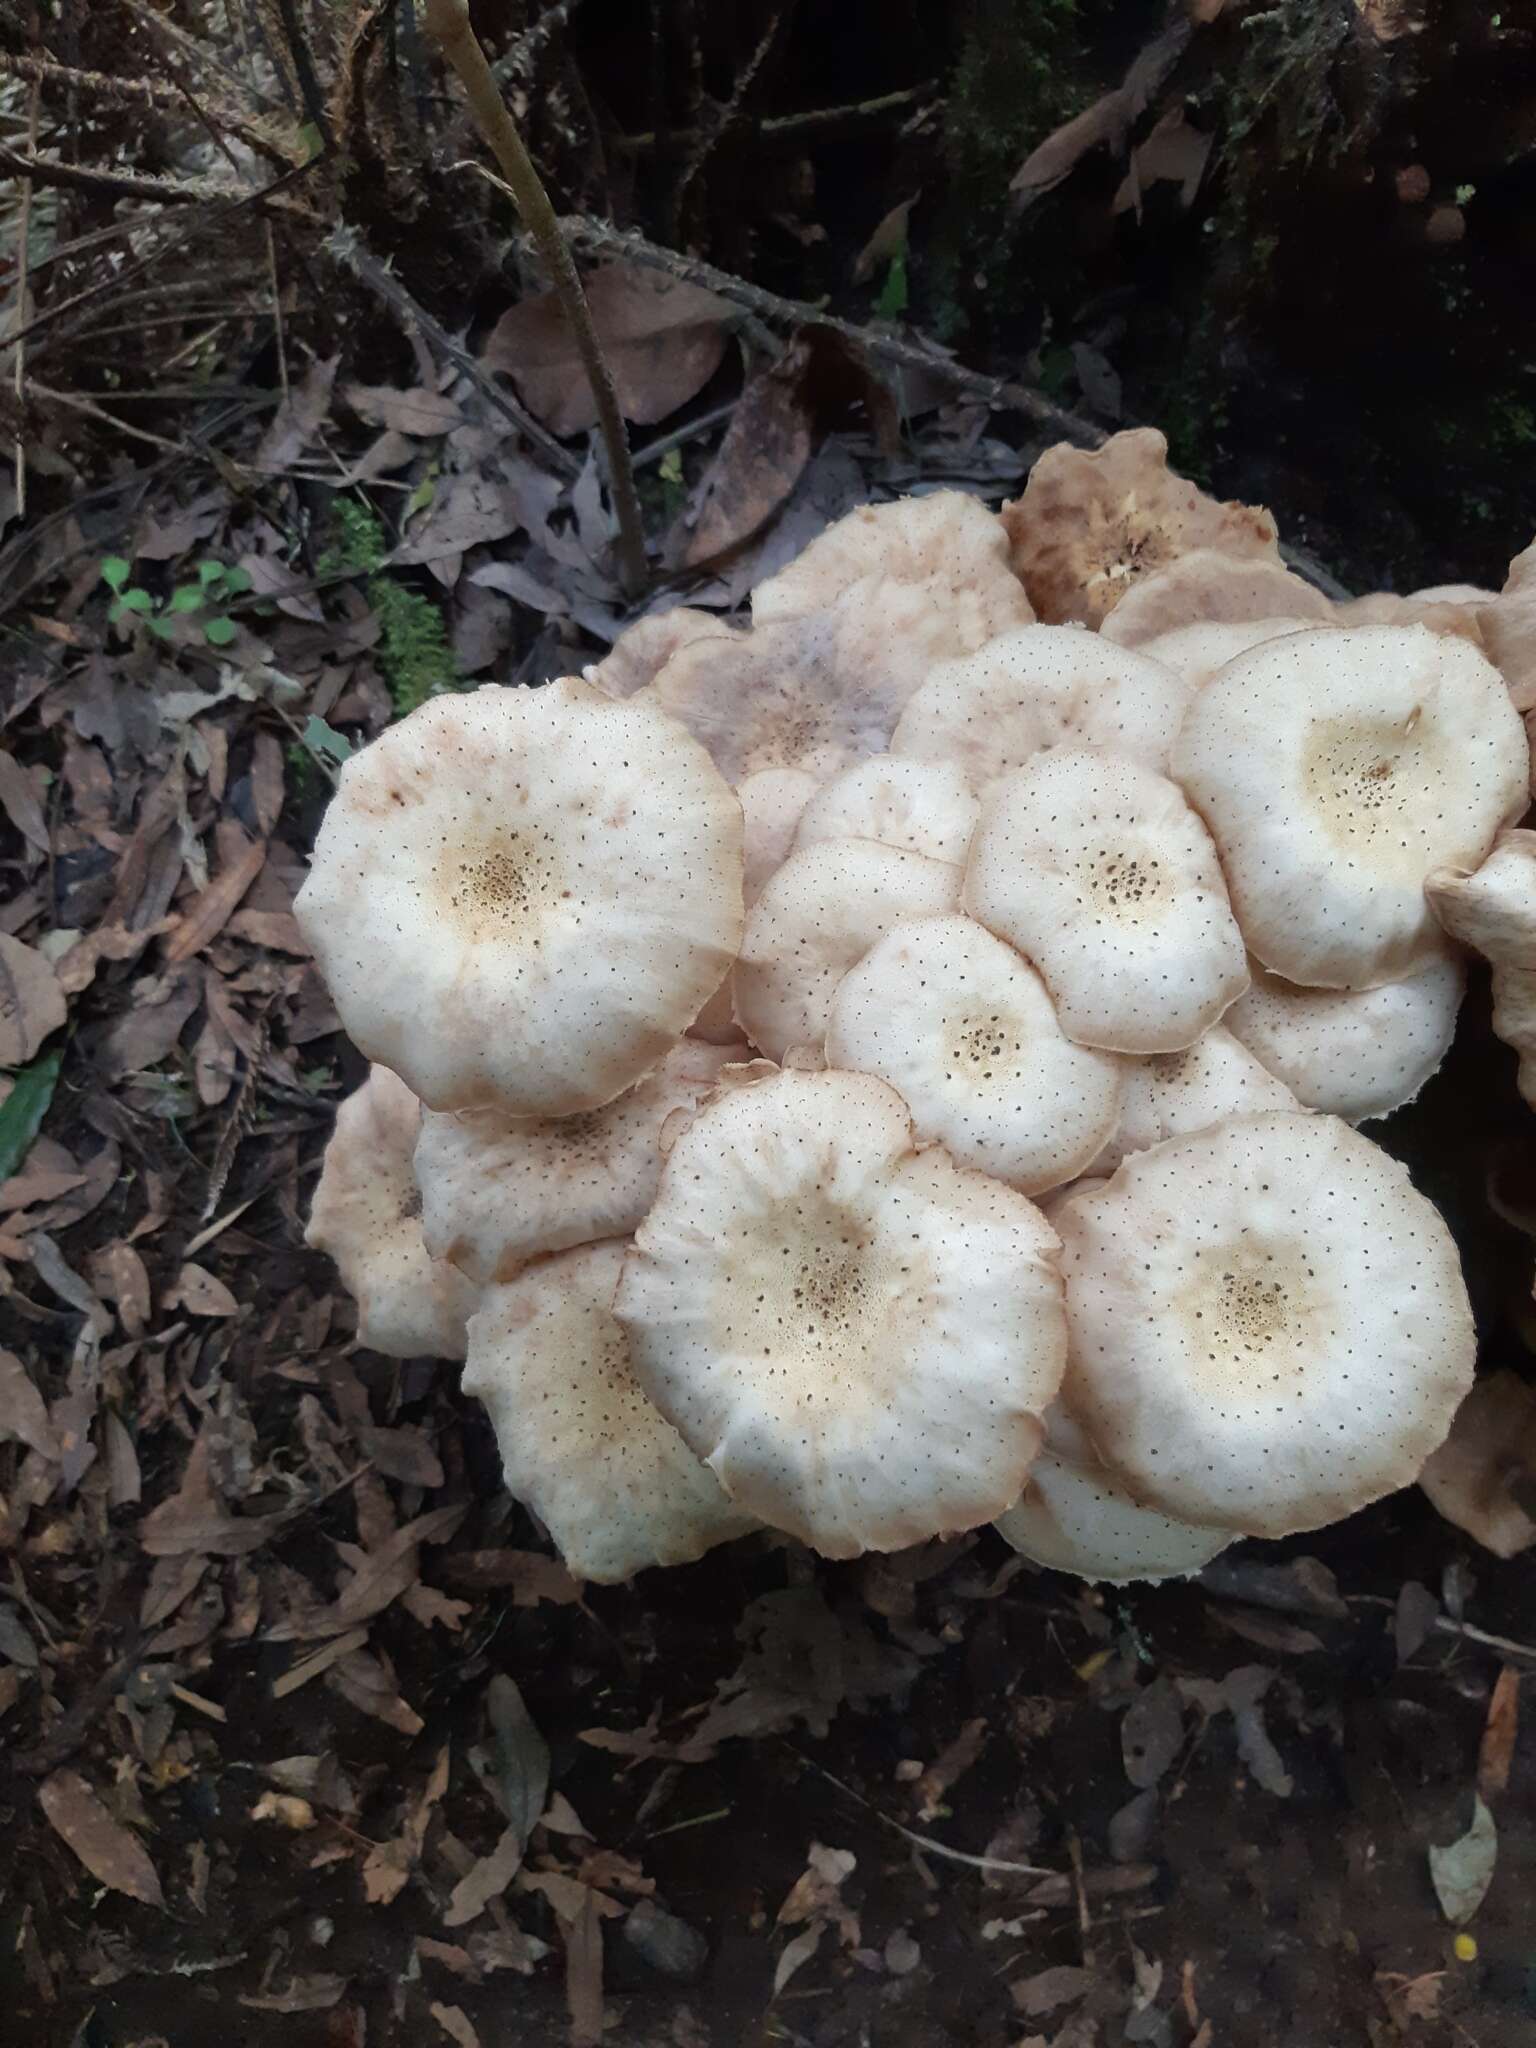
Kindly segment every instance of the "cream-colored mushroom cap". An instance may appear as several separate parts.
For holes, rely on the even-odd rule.
[[[910,1111],[919,1141],[940,1141],[960,1164],[987,1172],[1028,1194],[1040,1194],[1084,1171],[1117,1123],[1125,1060],[1073,1044],[1064,1034],[1041,978],[1020,955],[968,917],[953,915],[902,923],[874,945],[840,983],[832,999],[826,1042],[828,1066],[878,1075],[896,1088]]]
[[[825,839],[863,838],[953,864],[963,863],[980,808],[965,774],[953,761],[913,761],[885,753],[846,770],[822,787],[807,803],[796,828],[796,840],[801,846]]]
[[[1192,691],[1206,684],[1226,663],[1255,646],[1292,632],[1317,629],[1312,621],[1288,616],[1235,622],[1203,621],[1176,628],[1141,643],[1137,651],[1173,670],[1184,679]]]
[[[1465,639],[1481,651],[1486,651],[1486,621],[1489,608],[1426,591],[1406,595],[1387,592],[1372,593],[1335,604],[1332,622],[1343,627],[1420,625],[1436,633]]]
[[[415,1147],[415,1173],[421,1199],[421,1231],[430,1255],[448,1260],[480,1285],[509,1278],[536,1255],[630,1233],[649,1207],[661,1174],[663,1127],[675,1112],[692,1113],[737,1052],[685,1038],[648,1077],[601,1109],[569,1117],[504,1119],[491,1112],[426,1113]]]
[[[476,1289],[454,1268],[431,1257],[425,1248],[412,1163],[422,1106],[403,1082],[387,1068],[374,1066],[367,1080],[340,1105],[312,1202],[305,1243],[331,1257],[358,1307],[358,1339],[368,1348],[392,1357],[437,1356],[456,1359],[464,1355],[466,1319],[478,1299]]]
[[[1472,874],[1453,866],[1433,872],[1425,885],[1437,919],[1450,934],[1476,950],[1490,962],[1494,1030],[1519,1056],[1519,1088],[1525,1100],[1536,1107],[1536,832],[1516,828],[1501,834],[1488,857]]]
[[[668,1155],[660,1192],[627,1260],[616,1303],[642,1384],[739,1505],[832,1557],[897,1548],[992,1518],[1018,1498],[1064,1365],[1065,1329],[1054,1234],[1028,1199],[991,1178],[962,1169],[938,1146],[915,1152],[909,1118],[896,1091],[871,1076],[785,1071],[758,1084],[724,1091],[701,1111]]]
[[[1516,707],[1524,713],[1536,708],[1536,540],[1511,561],[1506,581],[1496,599],[1477,611],[1487,652],[1503,673]]]
[[[1104,1189],[1061,1204],[1055,1221],[1063,1239],[1072,1353],[1062,1395],[1106,1462],[1138,1500],[1176,1518],[1274,1537],[1321,1526],[1412,1480],[1447,1428],[1472,1375],[1476,1339],[1455,1245],[1439,1214],[1414,1188],[1402,1165],[1335,1117],[1274,1113],[1240,1117],[1128,1158]]]
[[[942,914],[958,908],[963,869],[864,839],[814,841],[798,848],[770,880],[748,916],[741,953],[733,979],[736,1014],[750,1041],[771,1059],[781,1059],[793,1047],[821,1047],[833,995],[840,980],[874,942],[905,919]]]
[[[891,753],[917,760],[958,764],[975,790],[1022,766],[1042,748],[1070,739],[1105,746],[1163,768],[1189,696],[1188,687],[1171,671],[1079,627],[1032,625],[999,636],[972,655],[939,664],[907,703],[891,737]]]
[[[718,615],[678,604],[665,611],[648,614],[627,627],[616,640],[608,656],[584,669],[584,678],[613,698],[626,698],[649,683],[675,653],[701,640],[734,639],[740,635]]]
[[[744,896],[748,907],[756,900],[768,880],[790,855],[804,810],[822,785],[816,777],[798,768],[763,769],[743,779],[737,790],[744,818]]]
[[[534,689],[495,687],[432,699],[345,763],[294,909],[348,1033],[371,1059],[390,1066],[434,1109],[495,1106],[512,1115],[569,1114],[601,1106],[654,1067],[723,979],[742,930],[742,828],[739,802],[689,735],[637,697],[620,704],[576,679]]]
[[[1333,621],[1334,605],[1323,593],[1274,559],[1229,554],[1213,547],[1193,550],[1135,583],[1100,628],[1106,639],[1129,648],[1142,647],[1150,640],[1198,623],[1241,623],[1286,616],[1321,624]]]
[[[1165,436],[1151,429],[1133,429],[1112,435],[1095,454],[1062,444],[1050,448],[1034,463],[1021,498],[1004,505],[1000,516],[1010,535],[1012,562],[1041,620],[1099,625],[1136,582],[1192,548],[1214,547],[1232,555],[1277,558],[1276,528],[1270,514],[1258,508],[1215,501],[1168,468]]]
[[[1454,950],[1444,946],[1410,977],[1367,990],[1347,991],[1300,987],[1252,963],[1252,986],[1226,1015],[1225,1025],[1304,1104],[1356,1123],[1383,1116],[1413,1099],[1439,1067],[1451,1043],[1466,979],[1464,962]]]
[[[967,648],[1031,617],[1029,605],[1009,565],[1009,536],[1000,518],[967,493],[938,491],[881,505],[861,505],[828,528],[781,571],[757,587],[751,600],[755,623],[815,612],[840,600],[850,587],[870,579],[915,586],[927,613],[944,613],[958,624]]]
[[[587,1246],[538,1262],[517,1279],[488,1289],[470,1322],[463,1390],[484,1402],[496,1434],[508,1489],[544,1522],[574,1576],[600,1583],[617,1583],[650,1566],[686,1564],[759,1524],[727,1499],[715,1480],[641,1390],[633,1371],[626,1335],[611,1311],[626,1246],[618,1241]]]
[[[1436,926],[1424,896],[1425,877],[1441,864],[1475,866],[1526,801],[1527,751],[1523,729],[1497,671],[1470,644],[1414,626],[1294,634],[1256,648],[1230,662],[1193,700],[1174,750],[1173,771],[1212,830],[1249,949],[1272,971],[1301,984],[1357,989],[1404,977],[1437,948]]]
[[[1225,1013],[1225,1021],[1212,1027],[1193,1044],[1181,1050],[1126,1062],[1121,1114],[1113,1134],[1091,1164],[1094,1175],[1110,1175],[1126,1157],[1172,1138],[1199,1132],[1235,1114],[1298,1109],[1295,1093],[1234,1036],[1227,1024],[1245,997]]]
[[[1027,956],[1040,971],[1067,1034],[1080,1043],[1128,1053],[1173,1051],[1196,1040],[1248,984],[1243,948],[1208,833],[1172,781],[1127,759],[1096,749],[1065,747],[1045,751],[988,791],[966,869],[964,908]]]

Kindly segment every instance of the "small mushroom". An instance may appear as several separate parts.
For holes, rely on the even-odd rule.
[[[638,696],[621,704],[570,678],[536,690],[493,686],[431,700],[345,763],[294,909],[350,1037],[369,1058],[392,1067],[435,1110],[495,1106],[510,1115],[572,1114],[602,1106],[653,1068],[724,978],[742,931],[741,806],[700,747]]]
[[[1134,1499],[1177,1519],[1277,1538],[1337,1519],[1417,1477],[1471,1383],[1477,1341],[1455,1243],[1437,1211],[1415,1190],[1403,1165],[1335,1117],[1307,1114],[1247,1114],[1129,1157],[1105,1187],[1058,1206],[1072,1348],[1062,1396]]]
[[[668,1155],[659,1195],[627,1258],[615,1303],[641,1383],[738,1505],[832,1557],[899,1548],[990,1520],[1018,1499],[1064,1365],[1065,1326],[1054,1234],[1028,1199],[986,1176],[962,1169],[939,1146],[916,1151],[907,1111],[893,1088],[869,1075],[787,1071],[722,1092],[701,1110]]]
[[[1143,648],[1149,640],[1200,623],[1234,624],[1290,616],[1319,625],[1331,621],[1335,606],[1320,590],[1276,561],[1259,556],[1239,556],[1213,548],[1198,548],[1140,579],[1103,622],[1102,633],[1111,641],[1129,648]]]
[[[1523,727],[1497,671],[1470,644],[1414,626],[1299,633],[1270,641],[1231,661],[1195,696],[1175,746],[1172,770],[1211,829],[1248,947],[1273,972],[1305,985],[1362,989],[1411,974],[1439,945],[1424,894],[1425,877],[1437,866],[1475,867],[1525,804],[1528,761]]]
[[[840,983],[832,999],[826,1043],[828,1066],[878,1075],[896,1088],[910,1111],[919,1142],[941,1142],[959,1163],[991,1174],[1028,1194],[1039,1194],[1080,1174],[1099,1153],[1118,1119],[1125,1060],[1072,1043],[1063,1033],[1049,995],[1036,971],[1012,949],[968,917],[955,915],[904,922],[876,943]]]
[[[1252,987],[1226,1014],[1225,1026],[1306,1105],[1356,1123],[1383,1116],[1415,1098],[1440,1065],[1452,1041],[1466,981],[1465,964],[1454,949],[1444,946],[1410,977],[1362,991],[1301,988],[1251,962]]]
[[[626,1250],[624,1240],[585,1246],[538,1262],[517,1279],[488,1288],[469,1324],[463,1391],[484,1402],[497,1437],[508,1490],[544,1522],[574,1576],[601,1584],[617,1583],[650,1566],[685,1564],[760,1525],[728,1500],[715,1480],[644,1394],[635,1377],[626,1336],[611,1310]]]
[[[1119,1124],[1090,1167],[1093,1174],[1108,1176],[1129,1156],[1174,1137],[1189,1136],[1237,1114],[1299,1108],[1295,1093],[1235,1037],[1228,1023],[1246,996],[1225,1013],[1226,1018],[1185,1049],[1126,1062]]]
[[[586,680],[611,697],[624,699],[651,682],[667,661],[684,647],[703,640],[740,639],[740,633],[715,614],[677,604],[664,611],[648,614],[624,629],[606,657],[582,671]]]
[[[305,1242],[331,1258],[358,1307],[358,1340],[368,1348],[391,1357],[463,1357],[466,1319],[477,1301],[477,1290],[459,1271],[426,1252],[412,1161],[421,1119],[421,1104],[389,1068],[374,1066],[365,1082],[341,1103],[314,1194]]]
[[[964,861],[980,808],[964,773],[955,762],[908,760],[886,753],[844,771],[811,797],[798,821],[795,843],[802,845],[833,838],[863,838],[955,865]]]
[[[1519,1056],[1518,1085],[1525,1100],[1536,1108],[1536,831],[1515,829],[1501,833],[1487,859],[1471,873],[1459,865],[1438,869],[1427,878],[1426,893],[1440,924],[1454,937],[1490,961],[1494,1030]]]
[[[993,785],[986,797],[965,874],[965,910],[1032,960],[1049,989],[1065,1032],[1080,1044],[1131,1053],[1171,1052],[1194,1042],[1248,985],[1243,945],[1208,833],[1173,782],[1127,759],[1094,749],[1062,746],[1036,755],[1023,769]]]
[[[1445,1441],[1430,1455],[1420,1475],[1420,1485],[1438,1512],[1497,1556],[1508,1559],[1536,1545],[1536,1393],[1512,1371],[1500,1370],[1479,1379],[1461,1404]]]
[[[1142,428],[1116,433],[1094,454],[1061,443],[1046,450],[1034,464],[1021,497],[1003,506],[1001,516],[1010,538],[1012,564],[1041,620],[1099,625],[1138,580],[1194,548],[1216,548],[1229,555],[1278,559],[1275,521],[1262,509],[1213,500],[1167,467],[1167,441],[1160,432]]]

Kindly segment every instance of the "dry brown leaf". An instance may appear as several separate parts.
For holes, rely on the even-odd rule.
[[[1441,1997],[1446,1972],[1438,1970],[1411,1977],[1395,1972],[1378,1972],[1374,1981],[1383,1998],[1394,2027],[1405,2033],[1415,2021],[1433,2020],[1439,2018]]]
[[[193,957],[218,935],[262,871],[268,853],[264,840],[249,841],[224,867],[218,876],[194,899],[166,941],[165,956],[167,963],[174,966]]]
[[[385,386],[366,386],[356,382],[343,386],[343,396],[353,411],[368,424],[385,427],[398,433],[420,437],[439,437],[463,424],[463,414],[450,398],[425,387],[400,390]]]
[[[369,1903],[388,1904],[397,1896],[420,1859],[433,1810],[448,1788],[450,1750],[445,1744],[421,1793],[410,1804],[400,1836],[372,1847],[364,1861],[362,1873],[365,1895]]]
[[[649,425],[668,416],[700,391],[723,360],[734,310],[716,295],[652,270],[615,262],[594,270],[586,279],[587,300],[626,420]],[[598,421],[595,403],[565,316],[554,293],[543,293],[508,310],[490,334],[481,357],[487,367],[510,375],[533,413],[558,436],[589,430]]]
[[[140,1544],[151,1556],[172,1556],[187,1553],[239,1556],[261,1547],[288,1519],[283,1513],[238,1518],[225,1512],[215,1497],[209,1467],[209,1427],[205,1427],[190,1451],[179,1489],[156,1506],[140,1524]]]
[[[1091,150],[1105,145],[1118,155],[1123,149],[1132,123],[1159,89],[1188,43],[1192,30],[1189,20],[1174,20],[1138,54],[1121,84],[1051,133],[1028,157],[1010,182],[1013,209],[1019,212],[1064,181]]]
[[[45,854],[49,851],[50,843],[46,820],[34,786],[28,773],[9,751],[0,750],[0,805],[18,832],[38,851]]]
[[[810,346],[803,339],[792,342],[775,363],[749,380],[687,516],[687,521],[669,541],[668,553],[678,567],[698,567],[743,544],[779,511],[808,464],[814,440],[814,413],[805,381]]]
[[[429,2007],[430,2014],[442,2030],[461,2048],[481,2048],[480,2036],[462,2008],[434,2002]]]
[[[46,1038],[66,1021],[67,1009],[64,991],[55,972],[44,956],[9,934],[0,932],[0,1066],[17,1066],[29,1061]]]
[[[522,1887],[544,1893],[556,1913],[565,1949],[567,2003],[571,2024],[571,2048],[600,2048],[603,2026],[603,1976],[602,1919],[622,1915],[623,1907],[590,1886],[556,1871],[523,1874]]]
[[[976,1717],[965,1724],[960,1733],[923,1772],[914,1785],[913,1794],[919,1819],[927,1823],[936,1818],[950,1789],[978,1760],[987,1738],[988,1723],[985,1717]]]
[[[325,1676],[325,1684],[358,1709],[408,1737],[421,1734],[424,1722],[398,1692],[391,1668],[383,1657],[359,1650],[337,1661]]]
[[[166,1309],[180,1308],[193,1315],[216,1318],[233,1316],[239,1313],[239,1303],[229,1288],[215,1276],[196,1263],[188,1261],[182,1267],[172,1288],[165,1297]]]
[[[1477,1788],[1484,1800],[1488,1801],[1507,1790],[1518,1729],[1520,1674],[1512,1665],[1501,1668],[1492,1693],[1479,1750]]]
[[[314,361],[300,381],[294,384],[274,416],[251,461],[251,468],[266,474],[281,473],[289,469],[320,430],[328,415],[339,356]]]
[[[141,1336],[147,1327],[152,1305],[149,1278],[142,1256],[124,1241],[118,1241],[101,1248],[91,1259],[91,1273],[98,1293],[114,1304],[124,1331],[131,1337]]]
[[[337,2004],[347,1988],[347,1978],[329,1973],[314,1973],[292,1979],[287,1989],[281,1992],[240,1994],[239,2003],[250,2009],[285,2014],[328,2009]]]
[[[880,220],[856,259],[852,272],[852,283],[861,284],[873,278],[878,271],[904,253],[907,245],[910,214],[921,195],[920,191],[891,208]]]
[[[1117,214],[1133,208],[1140,219],[1145,191],[1154,182],[1171,182],[1180,185],[1180,204],[1187,210],[1194,202],[1215,141],[1214,130],[1198,130],[1186,119],[1182,105],[1175,105],[1164,112],[1145,139],[1131,150],[1129,170],[1115,196],[1111,211]]]
[[[112,1815],[78,1771],[58,1770],[38,1788],[38,1799],[47,1820],[86,1869],[101,1884],[147,1905],[163,1909],[164,1902],[160,1882],[151,1858],[137,1838]]]
[[[492,1900],[501,1896],[517,1874],[524,1855],[524,1838],[518,1826],[507,1826],[490,1853],[478,1858],[456,1885],[443,1916],[444,1925],[451,1928],[463,1926],[476,1918]]]
[[[55,1461],[59,1455],[59,1446],[46,1403],[18,1356],[0,1349],[0,1439],[16,1438],[44,1457]]]
[[[1536,1543],[1536,1394],[1513,1372],[1501,1370],[1478,1380],[1460,1406],[1445,1443],[1429,1458],[1419,1478],[1422,1487],[1439,1513],[1500,1557],[1510,1558]]]
[[[580,1603],[582,1587],[558,1560],[540,1553],[511,1549],[461,1551],[442,1560],[443,1575],[474,1590],[509,1590],[515,1607],[532,1607],[546,1600],[559,1605]]]

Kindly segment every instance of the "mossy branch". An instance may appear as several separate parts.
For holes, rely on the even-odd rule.
[[[568,321],[596,403],[619,530],[619,566],[624,587],[631,597],[643,590],[647,580],[644,532],[625,430],[612,377],[604,357],[578,273],[545,187],[502,100],[483,50],[471,25],[467,0],[426,0],[426,26],[462,83],[475,119],[496,158],[524,223],[532,235]]]

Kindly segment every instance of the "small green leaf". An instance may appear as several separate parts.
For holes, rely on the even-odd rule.
[[[339,763],[346,761],[353,751],[351,742],[317,715],[311,714],[307,721],[302,735],[304,743],[315,756],[331,759]]]
[[[39,1055],[27,1066],[15,1072],[10,1093],[0,1105],[0,1182],[7,1180],[18,1171],[37,1133],[52,1098],[62,1065],[63,1048],[56,1048]]]
[[[207,620],[203,628],[205,640],[211,645],[217,647],[227,646],[235,639],[238,630],[234,621],[224,615]]]
[[[204,594],[202,587],[196,584],[183,584],[174,590],[167,606],[168,612],[173,615],[189,613],[198,609],[203,604]]]
[[[162,615],[150,616],[146,621],[147,629],[157,638],[163,641],[169,640],[173,637],[174,629],[170,620]]]
[[[880,318],[894,319],[906,310],[908,303],[908,285],[905,252],[899,252],[892,258],[883,284],[875,302],[874,311]]]
[[[661,459],[658,465],[658,474],[666,483],[681,484],[684,480],[683,475],[681,451],[675,448],[666,453]]]
[[[431,505],[436,495],[437,483],[434,474],[428,473],[420,481],[412,492],[407,504],[404,523],[408,521],[424,508]]]
[[[100,566],[101,579],[113,590],[119,592],[124,588],[131,572],[131,564],[125,557],[111,556],[104,559]]]
[[[221,588],[227,598],[248,593],[253,587],[252,579],[248,571],[241,567],[236,566],[223,571]]]
[[[205,588],[219,580],[224,573],[222,565],[210,559],[201,562],[198,566],[197,572],[199,584]]]
[[[154,601],[149,591],[139,586],[134,586],[124,591],[119,601],[123,610],[142,615],[151,614],[154,609]]]

